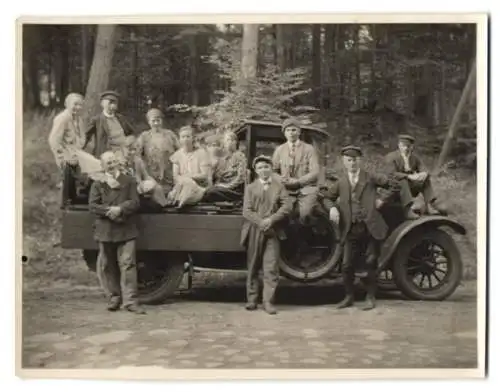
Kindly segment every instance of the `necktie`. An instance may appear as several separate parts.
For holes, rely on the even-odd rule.
[[[411,168],[409,162],[409,156],[403,155],[404,167],[405,171],[409,172],[410,170],[411,172]]]
[[[290,168],[290,176],[293,177],[294,177],[295,159],[296,148],[296,144],[294,143],[292,143],[290,147],[290,159],[291,163]]]
[[[354,188],[356,186],[357,182],[357,177],[355,173],[351,173],[350,176],[350,180],[352,188]]]

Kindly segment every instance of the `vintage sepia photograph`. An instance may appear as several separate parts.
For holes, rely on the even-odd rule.
[[[23,194],[18,196],[21,225],[19,229],[17,372],[21,377],[222,378],[250,377],[295,378],[315,369],[324,378],[367,375],[443,377],[447,370],[457,377],[484,377],[485,359],[486,209],[487,123],[484,117],[487,31],[485,14],[459,15],[268,17],[20,18],[17,23],[18,147],[23,159],[17,176]]]

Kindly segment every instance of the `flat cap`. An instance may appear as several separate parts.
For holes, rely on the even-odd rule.
[[[252,167],[255,168],[256,164],[259,162],[265,162],[269,164],[270,165],[272,165],[272,158],[268,156],[264,155],[260,155],[256,157],[255,157],[252,163]]]
[[[109,90],[102,92],[100,95],[100,100],[111,98],[119,99],[120,97],[120,96],[116,91],[110,90]]]
[[[301,128],[301,124],[297,119],[293,118],[288,118],[284,120],[282,124],[282,131],[284,131],[287,127],[294,126],[298,128]]]
[[[398,137],[398,139],[403,141],[407,141],[411,143],[413,143],[415,142],[415,138],[412,136],[408,134],[400,134]]]
[[[349,145],[344,147],[341,149],[341,155],[346,156],[354,157],[358,157],[362,156],[362,152],[361,148],[358,147],[353,145]]]
[[[146,114],[146,118],[150,118],[157,117],[163,118],[164,116],[162,111],[156,108],[150,108]]]

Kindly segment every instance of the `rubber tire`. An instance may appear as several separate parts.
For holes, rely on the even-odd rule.
[[[166,269],[165,274],[166,276],[162,284],[153,291],[145,292],[139,290],[138,297],[138,302],[141,304],[151,305],[161,303],[174,294],[178,288],[181,282],[185,272],[184,262],[188,261],[188,256],[186,253],[174,252],[163,252],[166,254],[163,256],[169,263],[165,263]],[[107,294],[109,293],[105,281],[100,278],[102,272],[100,264],[96,260],[96,265],[99,269],[97,272],[98,278],[101,286]],[[138,256],[138,261],[146,257],[148,252],[141,252]],[[155,259],[148,261],[151,262],[155,262]]]
[[[288,266],[285,261],[281,256],[279,261],[280,273],[285,277],[293,281],[303,283],[312,283],[320,280],[328,276],[338,263],[340,262],[342,254],[342,248],[338,244],[338,240],[335,235],[335,231],[332,227],[333,233],[332,242],[336,242],[337,244],[334,251],[323,267],[317,270],[312,274],[308,274],[305,278],[304,273]],[[318,208],[315,212],[320,215],[332,225],[332,224],[329,220],[329,214],[323,210]]]
[[[462,277],[463,265],[459,250],[453,238],[447,233],[439,229],[428,229],[411,232],[401,241],[396,250],[394,261],[392,268],[396,284],[399,290],[407,297],[414,300],[435,301],[440,301],[449,297],[456,289],[460,282]],[[411,282],[409,282],[406,275],[405,262],[408,258],[411,250],[423,240],[430,240],[442,247],[448,254],[451,264],[450,266],[451,270],[444,285],[433,291],[421,291]]]

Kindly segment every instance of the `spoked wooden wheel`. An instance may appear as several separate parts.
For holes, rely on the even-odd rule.
[[[460,282],[462,274],[462,262],[459,251],[452,237],[444,231],[437,229],[413,232],[399,244],[397,251],[393,268],[395,281],[399,289],[409,298],[419,300],[443,300],[452,294]]]
[[[391,269],[387,269],[382,271],[381,271],[378,276],[377,283],[378,287],[382,290],[388,291],[397,290],[397,288],[396,284],[394,280],[394,275]]]

